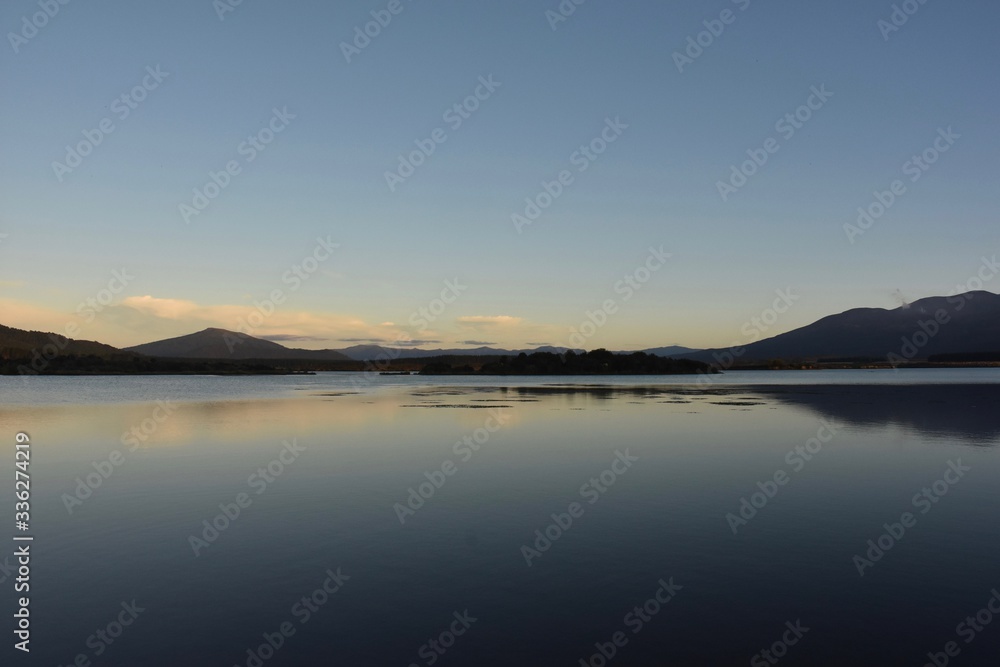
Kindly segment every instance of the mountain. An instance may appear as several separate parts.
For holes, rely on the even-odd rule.
[[[351,359],[360,361],[392,359],[407,359],[452,356],[516,356],[521,353],[531,354],[537,352],[563,353],[567,348],[547,346],[530,349],[511,350],[488,347],[445,349],[395,348],[376,345],[356,345],[338,351],[342,353]]]
[[[658,356],[669,357],[694,353],[699,351],[699,350],[676,345],[653,348],[642,350],[642,352]]]
[[[93,355],[101,357],[107,357],[120,352],[117,348],[93,341],[71,339],[55,333],[21,330],[0,325],[0,359],[8,360],[30,358],[36,350],[44,357],[71,355]]]
[[[217,328],[209,328],[199,332],[174,338],[157,341],[127,348],[128,351],[154,357],[196,359],[220,359],[243,360],[249,359],[270,360],[349,360],[347,356],[335,350],[309,350],[288,348],[276,343],[257,338],[244,334]]]
[[[225,360],[212,357],[176,358],[146,356],[133,350],[123,350],[93,341],[71,339],[55,333],[21,330],[0,325],[0,375],[174,375],[181,374],[244,375],[286,374],[310,370],[313,365],[331,366],[330,370],[344,370],[343,365],[358,365],[333,351],[321,351],[327,356],[317,359],[311,356],[315,352],[282,348],[286,355],[281,360],[267,359],[245,360],[235,355]],[[205,355],[215,354],[211,339],[223,340],[218,333],[205,335],[194,334],[184,338],[202,342]],[[236,347],[247,345],[247,349],[260,350],[252,338],[246,337]],[[216,329],[222,334],[237,337],[241,335]],[[175,351],[182,351],[184,345],[173,345]],[[161,341],[169,349],[171,341]]]
[[[736,356],[730,348],[703,350],[682,357],[731,366],[735,357],[735,364],[776,359],[790,360],[829,359],[877,359],[897,362],[926,359],[929,355],[984,353],[1000,353],[1000,296],[983,290],[946,297],[929,297],[892,310],[877,308],[857,308],[823,318],[807,326],[743,346],[743,353]]]

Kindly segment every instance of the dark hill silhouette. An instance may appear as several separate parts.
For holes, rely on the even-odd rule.
[[[168,358],[242,360],[253,359],[274,360],[349,360],[347,356],[336,350],[317,350],[291,349],[276,343],[240,333],[217,328],[209,328],[199,332],[174,338],[157,341],[127,348],[125,350],[149,356]]]
[[[676,357],[679,355],[691,354],[700,350],[677,345],[670,345],[672,346],[659,347],[642,350],[642,352],[663,357]],[[621,352],[621,354],[630,354],[627,352]]]
[[[770,360],[875,359],[895,361],[923,360],[932,355],[1000,352],[1000,296],[983,290],[949,297],[929,297],[892,310],[877,308],[857,308],[823,318],[807,326],[744,346],[742,354],[734,355],[736,364]],[[730,363],[731,348],[718,348],[679,356],[725,365]]]
[[[117,348],[94,341],[71,339],[55,333],[23,330],[0,325],[0,358],[4,360],[30,358],[36,351],[47,357],[69,355],[90,355],[106,358],[120,352]]]
[[[287,360],[242,361],[238,360],[161,358],[147,356],[131,351],[124,351],[108,345],[92,341],[71,339],[54,333],[22,330],[0,325],[0,375],[112,375],[135,374],[189,374],[240,375],[283,374],[307,371],[305,364],[325,363],[334,364],[346,362],[304,362],[293,359]]]

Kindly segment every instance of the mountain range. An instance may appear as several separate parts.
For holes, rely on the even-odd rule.
[[[705,361],[722,367],[780,360],[791,361],[877,360],[901,363],[941,355],[992,354],[1000,359],[1000,296],[983,290],[945,297],[929,297],[895,309],[857,308],[823,318],[807,326],[762,340],[756,340],[758,328],[743,327],[748,340],[739,347],[698,350],[679,346],[651,348],[642,351],[660,356]],[[74,340],[56,334],[15,329],[0,325],[0,360],[26,359],[39,352],[47,356],[90,355],[103,358],[121,354],[170,359],[212,360],[329,361],[403,360],[432,357],[472,357],[515,356],[521,353],[548,352],[562,353],[566,348],[544,346],[520,351],[488,347],[446,349],[394,348],[372,345],[357,345],[342,349],[309,350],[292,348],[241,333],[214,328],[179,337],[147,343],[122,350],[93,341]]]
[[[340,349],[315,350],[291,349],[277,343],[217,328],[210,328],[196,333],[126,348],[126,351],[157,357],[199,359],[258,359],[281,360],[285,359],[350,360],[361,361],[395,359],[413,359],[433,357],[453,357],[516,356],[522,353],[529,354],[540,352],[562,353],[569,349],[564,347],[544,346],[522,349],[505,349],[486,346],[471,348],[448,348],[444,349],[404,348],[384,346],[374,344],[356,345]],[[698,350],[680,346],[671,346],[641,350],[647,353],[666,357],[692,353]]]
[[[750,342],[738,348],[707,349],[681,356],[722,365],[779,359],[788,360],[880,359],[899,363],[944,354],[967,354],[1000,352],[1000,296],[983,290],[946,297],[928,297],[891,310],[879,308],[857,308],[823,318],[809,325],[764,340]]]
[[[409,348],[397,348],[374,345],[357,345],[339,350],[353,360],[363,361],[389,358],[394,359],[407,359],[448,356],[515,356],[521,353],[548,352],[563,353],[567,348],[547,346],[541,346],[537,348],[510,350],[484,346],[473,348],[435,349]]]

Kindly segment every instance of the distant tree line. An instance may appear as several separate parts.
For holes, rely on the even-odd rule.
[[[522,353],[516,356],[504,356],[483,364],[477,372],[470,365],[456,366],[443,362],[433,362],[424,367],[421,373],[427,375],[479,374],[484,375],[633,375],[690,374],[715,372],[710,365],[694,360],[666,358],[641,352],[626,354],[615,354],[605,349],[599,349],[594,351],[578,353],[570,351],[560,354],[549,352]]]
[[[991,352],[961,353],[929,355],[928,362],[935,363],[957,363],[980,362],[1000,362],[1000,351],[995,351]]]
[[[284,374],[297,371],[265,363],[201,360],[166,359],[123,354],[106,357],[95,355],[80,355],[71,354],[58,356],[33,364],[29,357],[0,359],[0,375],[121,375],[144,374],[197,374],[230,375]]]

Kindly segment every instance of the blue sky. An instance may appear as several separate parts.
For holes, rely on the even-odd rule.
[[[243,2],[221,20],[211,0],[68,2],[26,41],[12,38],[39,9],[37,1],[13,0],[0,9],[3,99],[0,237],[0,323],[62,332],[70,321],[82,325],[79,336],[125,346],[214,326],[236,330],[275,289],[284,302],[254,320],[253,335],[296,338],[306,347],[341,347],[349,339],[489,342],[507,346],[564,342],[609,299],[617,306],[601,327],[586,328],[586,346],[632,349],[676,343],[697,347],[746,342],[741,325],[770,307],[779,288],[801,297],[765,333],[770,336],[855,306],[885,307],[956,289],[997,251],[998,53],[994,32],[1000,8],[985,0],[951,3],[929,0],[885,39],[877,23],[893,14],[892,2],[797,3],[788,1],[586,2],[553,30],[545,11],[558,11],[559,2],[400,0],[401,11],[348,63],[340,47],[390,2]],[[898,178],[907,189],[853,244],[843,229]],[[447,139],[392,192],[384,175],[439,127]],[[517,231],[511,219],[565,169],[573,180],[532,225]],[[771,137],[780,148],[724,202],[717,185]],[[203,211],[186,222],[179,209],[232,160],[240,170]],[[680,73],[673,56],[726,9],[732,22]],[[776,131],[775,122],[807,102],[815,85],[833,93],[790,138]],[[646,262],[651,245],[672,255],[628,300],[614,285]],[[903,164],[934,145],[940,128],[961,136],[913,183]],[[601,134],[608,118],[628,127],[581,173],[572,155]],[[268,125],[276,108],[295,116],[250,163],[240,145]],[[52,168],[107,117],[114,127],[70,173]],[[454,130],[442,114],[471,95],[490,75],[499,85]],[[298,284],[282,277],[313,253],[319,237],[340,245]],[[157,67],[168,75],[123,119],[119,101]],[[130,277],[89,320],[76,306],[101,295],[121,268]],[[434,306],[449,279],[466,287],[450,302]],[[434,322],[412,327],[414,312],[438,307]]]

